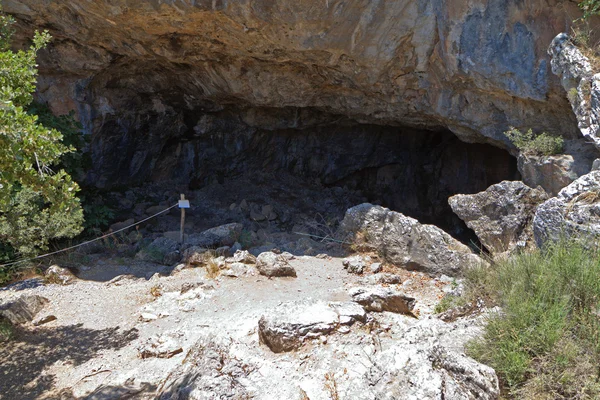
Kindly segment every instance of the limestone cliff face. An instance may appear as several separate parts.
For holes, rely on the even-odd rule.
[[[264,107],[309,107],[371,123],[408,125],[427,128],[447,127],[464,140],[507,145],[501,133],[509,125],[551,131],[570,137],[577,135],[577,127],[557,78],[552,76],[546,50],[553,37],[578,15],[575,2],[556,0],[472,0],[178,0],[45,1],[39,0],[4,0],[4,10],[17,16],[25,33],[35,28],[49,29],[56,40],[42,59],[41,95],[60,111],[76,108],[89,130],[96,130],[112,115],[127,112],[122,106],[137,107],[148,104],[158,114],[172,107],[206,107],[206,99],[220,106],[233,103]]]

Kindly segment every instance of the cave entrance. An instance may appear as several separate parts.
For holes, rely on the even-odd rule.
[[[119,136],[119,145],[128,149],[126,156],[105,145],[100,168],[107,169],[100,174],[115,183],[166,181],[189,185],[191,190],[197,190],[212,184],[222,184],[243,174],[272,173],[275,179],[285,173],[326,188],[337,188],[337,196],[345,196],[349,192],[361,194],[351,200],[376,203],[428,223],[438,226],[465,243],[477,242],[475,236],[453,212],[448,204],[448,198],[455,194],[470,194],[479,192],[498,182],[519,179],[516,160],[508,152],[490,145],[464,143],[446,129],[429,130],[358,123],[343,117],[333,117],[304,110],[221,110],[211,112],[199,110],[187,111],[164,118],[150,116],[146,118],[153,127],[137,127],[141,132],[129,132],[125,137],[131,141],[123,146],[123,135]],[[148,129],[162,132],[148,140]],[[111,125],[105,121],[104,128]]]

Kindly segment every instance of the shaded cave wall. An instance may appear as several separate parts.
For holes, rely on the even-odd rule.
[[[287,173],[314,183],[360,191],[368,200],[404,213],[426,223],[436,224],[458,237],[464,236],[467,228],[452,212],[447,202],[449,196],[459,193],[476,193],[499,181],[519,179],[515,160],[507,151],[485,144],[470,144],[461,141],[447,129],[441,128],[429,130],[398,126],[362,124],[340,115],[331,115],[312,108],[259,108],[232,106],[225,107],[209,103],[191,110],[175,102],[169,106],[155,99],[141,103],[136,113],[106,114],[93,137],[92,150],[95,169],[89,175],[90,182],[103,187],[142,184],[150,181],[189,185],[192,190],[256,172],[271,173],[274,179]]]

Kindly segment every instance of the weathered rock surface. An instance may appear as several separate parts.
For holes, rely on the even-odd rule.
[[[256,275],[255,269],[251,267],[244,263],[235,262],[231,264],[227,264],[227,269],[223,271],[223,275],[231,277],[239,277],[245,275]]]
[[[179,243],[173,240],[163,237],[159,237],[154,240],[147,246],[143,248],[136,254],[135,258],[144,261],[159,263],[164,263],[165,257],[171,253],[176,252],[179,248]],[[166,261],[172,261],[171,259]]]
[[[232,257],[234,262],[242,263],[247,264],[255,264],[256,262],[256,257],[249,253],[248,251],[244,250],[239,250],[234,253],[233,257]]]
[[[407,399],[483,399],[490,400],[499,398],[498,379],[493,369],[469,358],[454,348],[456,344],[447,340],[445,333],[448,329],[452,329],[450,325],[436,319],[425,319],[408,329],[394,347],[385,350],[375,358],[372,370],[372,388],[378,400]]]
[[[60,38],[43,60],[42,66],[47,75],[40,83],[44,100],[51,100],[56,110],[78,109],[87,130],[104,118],[114,119],[120,113],[114,105],[116,93],[140,99],[133,93],[148,94],[156,114],[170,114],[176,99],[185,98],[190,110],[208,100],[220,102],[237,102],[272,107],[318,107],[355,118],[435,127],[448,126],[466,140],[490,140],[503,143],[502,132],[508,124],[529,126],[556,132],[573,133],[573,120],[564,112],[566,103],[549,71],[546,49],[553,36],[578,14],[575,4],[553,0],[549,2],[532,1],[525,5],[509,2],[490,3],[478,0],[474,3],[459,1],[425,3],[414,0],[405,2],[385,1],[375,3],[305,0],[274,3],[230,2],[151,2],[119,0],[109,3],[74,0],[67,4],[47,3],[35,0],[6,0],[4,10],[16,15],[26,28],[49,27],[53,35]],[[131,78],[142,73],[145,79],[135,82]],[[167,95],[172,88],[180,92],[176,97]],[[172,114],[172,121],[175,125],[181,120]],[[201,124],[197,134],[205,133]]]
[[[378,273],[382,271],[383,267],[381,263],[375,262],[377,263],[372,263],[369,268],[372,273]]]
[[[184,351],[183,350],[178,339],[181,335],[176,332],[155,335],[139,345],[138,348],[139,355],[141,359],[150,358],[170,358]]]
[[[201,339],[194,346],[187,356],[185,360],[170,376],[164,386],[163,390],[156,399],[163,400],[175,400],[198,399],[214,400],[226,398],[236,400],[251,398],[246,388],[240,381],[244,379],[253,367],[229,356],[227,347],[216,343],[211,339]]]
[[[365,310],[379,312],[386,311],[405,314],[410,314],[414,308],[416,300],[397,291],[388,288],[376,287],[367,288],[365,287],[351,289],[350,294],[353,300],[359,304],[362,305]]]
[[[345,258],[342,263],[344,268],[350,273],[357,274],[359,275],[363,273],[366,267],[370,262],[370,257],[367,259],[360,255],[356,255],[351,257]]]
[[[185,263],[192,265],[196,265],[203,264],[206,259],[206,254],[209,250],[203,247],[193,246],[184,250],[183,255],[183,259]]]
[[[301,302],[285,303],[277,307],[270,314],[261,316],[258,325],[258,329],[260,341],[276,353],[291,351],[300,348],[306,340],[315,339],[333,332],[341,325],[351,325],[357,321],[365,322],[366,314],[363,308],[353,303],[311,303],[307,301],[299,301]]]
[[[472,253],[470,249],[442,230],[432,225],[423,225],[414,219],[380,206],[365,203],[348,210],[345,217],[340,226],[341,231],[355,234],[360,233],[365,241],[376,248],[379,253],[386,261],[409,269],[422,271],[433,275],[438,274],[444,274],[452,276],[459,275],[462,269],[482,261],[479,257]]]
[[[548,54],[552,57],[551,62],[552,72],[560,77],[562,85],[566,92],[578,122],[578,126],[583,136],[600,148],[600,74],[595,73],[590,62],[574,44],[567,34],[561,33],[554,38],[548,50]]]
[[[533,234],[532,223],[537,206],[549,198],[543,191],[531,188],[519,181],[505,181],[488,188],[485,192],[469,195],[457,195],[450,198],[449,203],[456,214],[466,223],[468,227],[474,230],[481,243],[493,254],[499,254],[513,251],[520,248],[524,248],[533,242]]]
[[[233,246],[243,229],[243,225],[239,223],[231,223],[209,229],[198,234],[191,234],[186,241],[186,244],[199,247],[212,248],[223,246]]]
[[[600,217],[598,211],[600,203],[600,171],[593,171],[581,177],[562,190],[556,197],[550,199],[539,206],[533,222],[534,234],[537,245],[541,247],[548,241],[557,241],[563,236],[567,237],[574,235],[591,238],[600,234]]]
[[[378,274],[367,276],[364,282],[369,285],[373,285],[380,284],[389,285],[402,283],[402,278],[398,275],[393,274],[389,273],[378,273]]]
[[[584,175],[590,172],[594,161],[600,154],[594,146],[582,140],[574,140],[565,142],[564,149],[564,154],[553,155],[549,156],[537,156],[520,154],[518,158],[518,168],[523,182],[533,188],[542,187],[550,197],[554,197],[565,187],[579,177]]]
[[[256,258],[256,266],[260,274],[269,277],[296,277],[296,271],[288,262],[287,258],[283,255],[272,252],[263,252]]]
[[[414,188],[419,182],[419,190],[393,190],[388,193],[404,193],[395,203],[419,209],[432,181],[443,185],[459,176],[464,186],[485,181],[494,166],[506,173],[498,180],[509,179],[510,156],[500,153],[501,165],[476,147],[456,153],[460,144],[439,133],[450,130],[466,141],[511,147],[502,133],[510,125],[557,133],[572,138],[579,132],[557,78],[550,74],[546,45],[576,14],[576,3],[557,0],[528,2],[448,1],[324,1],[311,0],[268,2],[145,2],[140,0],[45,2],[38,0],[5,0],[3,7],[19,19],[19,37],[24,42],[33,29],[49,29],[56,39],[40,59],[39,99],[60,114],[75,109],[86,133],[92,133],[94,170],[88,180],[103,187],[154,180],[191,183],[197,187],[216,182],[261,162],[332,183],[344,178],[360,182],[360,173],[370,168],[386,187]],[[310,157],[332,137],[332,124],[341,125],[331,157]],[[474,190],[455,190],[450,194],[476,192],[490,185],[492,179]],[[480,170],[469,168],[475,158],[487,165]],[[375,140],[345,141],[359,134]],[[285,140],[289,155],[280,154],[280,143]],[[442,204],[446,202],[445,187],[439,189]],[[429,160],[413,170],[424,154]],[[435,205],[421,213],[438,212]],[[425,135],[423,129],[436,131],[434,135]],[[389,133],[380,145],[380,133]],[[269,218],[282,217],[265,210]],[[258,162],[249,155],[260,155]]]
[[[201,269],[185,269],[172,276],[155,276],[149,281],[142,278],[107,282],[79,279],[71,286],[53,285],[18,287],[0,291],[0,299],[14,299],[22,290],[49,298],[51,303],[37,316],[55,315],[58,319],[40,328],[27,329],[12,346],[5,346],[0,354],[0,393],[9,399],[46,397],[85,398],[111,398],[222,399],[331,399],[326,383],[337,382],[339,397],[360,400],[494,399],[497,393],[497,380],[492,370],[463,356],[464,345],[470,339],[481,335],[483,317],[460,318],[456,321],[445,323],[430,315],[430,305],[451,286],[452,278],[427,279],[424,274],[401,272],[407,281],[402,290],[416,298],[420,318],[389,312],[367,314],[360,304],[349,301],[346,285],[366,285],[366,278],[348,274],[341,268],[341,257],[297,257],[291,262],[300,277],[276,282],[252,278],[205,280]],[[259,342],[258,323],[262,315],[290,335],[297,335],[301,346],[292,352],[275,353]],[[43,366],[56,377],[50,385],[36,386]],[[14,360],[28,360],[32,350],[45,355],[22,365]],[[148,323],[138,320],[143,313],[153,314]],[[158,284],[161,288],[161,297],[150,296]],[[102,261],[93,267],[104,270],[108,265]],[[150,382],[153,386],[142,392],[143,382]],[[287,329],[291,326],[305,327],[306,331]],[[131,328],[122,334],[119,326]],[[149,269],[162,267],[144,263]],[[312,309],[319,304],[327,308]],[[367,274],[369,278],[384,276]],[[73,358],[82,361],[71,364]],[[88,346],[80,346],[83,339]]]
[[[57,265],[53,265],[48,268],[44,274],[46,279],[51,283],[57,283],[65,285],[71,282],[76,279],[73,273],[69,269],[61,267]]]
[[[38,295],[22,295],[16,298],[11,299],[0,304],[0,317],[4,318],[15,324],[24,324],[32,321],[35,317],[44,307],[48,303],[48,299]]]

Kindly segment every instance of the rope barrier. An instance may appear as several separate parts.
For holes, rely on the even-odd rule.
[[[35,257],[31,258],[14,261],[4,264],[0,265],[0,268],[17,264],[19,263],[31,261],[47,257],[74,249],[97,241],[116,234],[135,226],[147,221],[160,215],[178,206],[178,203],[172,206],[155,214],[140,221],[134,223],[128,226],[113,232],[104,235],[94,239],[83,242],[77,245]]]
[[[331,238],[332,237],[323,237],[315,235],[304,233],[298,232],[294,232],[292,233],[304,236],[312,237],[324,240],[328,240],[334,242],[342,244],[346,244],[351,245],[352,243]]]

